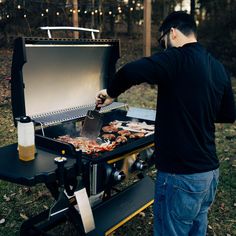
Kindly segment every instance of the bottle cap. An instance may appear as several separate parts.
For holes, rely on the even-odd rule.
[[[27,123],[31,122],[31,118],[28,116],[24,116],[20,117],[20,122],[23,123]]]
[[[58,156],[60,157],[55,157],[54,160],[56,163],[62,163],[67,161],[67,158],[65,157]]]

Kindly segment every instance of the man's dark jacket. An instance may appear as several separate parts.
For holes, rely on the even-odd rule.
[[[114,98],[132,86],[145,82],[158,85],[157,113],[155,127],[156,163],[159,170],[166,172],[181,174],[198,173],[213,170],[219,167],[219,162],[216,154],[215,137],[215,122],[232,123],[235,121],[235,106],[231,83],[230,79],[222,64],[212,56],[198,43],[190,43],[178,48],[174,47],[153,55],[127,64],[117,72],[107,88],[108,95]]]

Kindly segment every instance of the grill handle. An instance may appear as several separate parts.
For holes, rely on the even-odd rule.
[[[47,30],[48,36],[51,40],[52,37],[50,29],[51,30],[67,30],[80,31],[91,32],[91,35],[92,39],[96,39],[95,38],[94,32],[99,33],[99,30],[95,29],[84,28],[80,27],[76,27],[62,26],[47,26],[43,27],[40,27],[41,30]]]

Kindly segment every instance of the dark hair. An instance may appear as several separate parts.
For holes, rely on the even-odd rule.
[[[197,27],[194,18],[190,15],[183,11],[174,11],[166,17],[161,26],[159,30],[160,32],[164,32],[167,31],[173,27],[173,28],[177,28],[179,30],[185,35],[187,36],[191,34],[192,33],[194,33],[195,37],[197,34]]]

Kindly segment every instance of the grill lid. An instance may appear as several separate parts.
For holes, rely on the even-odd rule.
[[[15,40],[12,67],[12,105],[14,118],[27,115],[33,118],[38,118],[50,114],[57,114],[62,113],[66,114],[66,111],[73,111],[71,114],[74,118],[74,111],[81,107],[82,109],[90,104],[94,104],[94,98],[96,93],[101,89],[108,86],[109,80],[115,72],[115,64],[119,56],[119,41],[115,40],[82,40],[68,39],[62,40],[53,39],[19,38]],[[50,115],[50,123],[56,117]],[[67,119],[71,119],[67,113]],[[59,118],[64,120],[65,116]]]

